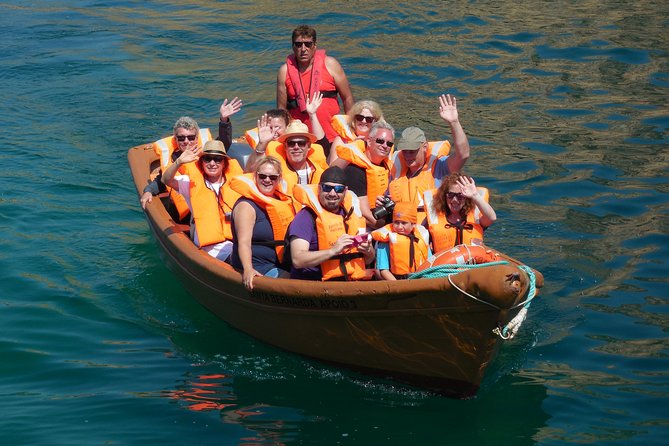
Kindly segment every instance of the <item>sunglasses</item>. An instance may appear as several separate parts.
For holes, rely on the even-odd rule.
[[[342,185],[334,185],[320,184],[321,189],[324,193],[328,193],[334,189],[335,193],[340,194],[344,192],[346,188],[346,186]]]
[[[447,195],[448,199],[452,199],[456,198],[461,199],[465,196],[463,194],[455,192],[448,192]]]
[[[377,119],[372,116],[364,116],[360,114],[356,114],[355,117],[356,121],[361,122],[366,121],[364,122],[371,123],[372,123]]]
[[[394,142],[381,139],[376,138],[375,140],[378,145],[382,145],[385,144],[388,148],[392,148],[394,144]]]
[[[217,164],[218,164],[222,163],[223,159],[223,157],[217,156],[208,155],[204,155],[203,157],[202,155],[202,160],[204,163],[208,163],[212,161],[213,161]]]
[[[192,142],[193,140],[194,142],[197,138],[197,135],[179,135],[177,136],[176,137],[177,141],[182,142],[186,140],[187,139]]]
[[[286,142],[286,146],[290,147],[295,146],[302,148],[306,147],[307,143],[307,141],[305,140],[296,140],[292,139],[294,140],[287,140]]]
[[[276,181],[279,179],[279,175],[273,174],[269,175],[261,173],[257,173],[258,178],[262,180],[264,180],[268,178],[272,181]]]
[[[296,48],[300,48],[303,44],[306,48],[310,48],[313,46],[314,42],[312,41],[293,41],[293,46]]]

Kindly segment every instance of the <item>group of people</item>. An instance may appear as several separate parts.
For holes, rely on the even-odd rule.
[[[378,103],[370,100],[354,101],[346,75],[338,61],[317,47],[316,30],[302,25],[292,32],[292,50],[277,75],[277,109],[268,110],[257,122],[257,127],[244,133],[251,150],[244,166],[227,154],[233,140],[230,118],[242,108],[241,99],[225,100],[220,108],[219,134],[215,140],[190,117],[180,117],[173,126],[173,135],[153,143],[160,160],[162,173],[146,187],[140,201],[144,208],[159,192],[168,191],[178,219],[189,219],[193,243],[215,258],[229,263],[241,272],[244,285],[252,290],[254,277],[262,276],[312,280],[394,280],[406,278],[434,253],[461,244],[480,244],[485,229],[496,221],[496,213],[489,203],[487,191],[461,172],[470,155],[469,141],[459,121],[456,98],[448,94],[439,96],[439,115],[451,129],[452,144],[446,140],[429,142],[420,127],[407,127],[396,142],[394,129],[385,119]],[[339,97],[346,114],[340,114]]]

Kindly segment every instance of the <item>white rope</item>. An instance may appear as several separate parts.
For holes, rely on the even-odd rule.
[[[527,299],[513,306],[510,310],[523,306],[523,307],[514,318],[507,323],[504,328],[496,327],[491,331],[505,341],[514,338],[527,316],[529,306],[536,294],[536,290],[534,286],[534,274],[528,274],[532,272],[527,268],[521,268],[529,275],[530,286]],[[502,310],[502,308],[484,300],[480,299],[457,286],[450,277],[454,274],[449,274],[448,277],[449,282],[452,286],[463,294],[477,301],[490,306],[498,310]]]
[[[518,331],[520,327],[526,318],[527,314],[527,307],[523,307],[519,312],[503,329],[497,327],[491,331],[497,335],[504,340],[506,340],[514,338]]]
[[[502,310],[503,309],[491,303],[484,300],[478,298],[467,292],[459,287],[453,282],[451,278],[452,274],[447,276],[449,281],[452,286],[465,295],[479,302],[483,303],[492,307],[498,310]]]

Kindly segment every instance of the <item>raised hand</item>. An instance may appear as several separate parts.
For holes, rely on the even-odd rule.
[[[188,148],[182,152],[178,159],[180,165],[196,161],[199,159],[199,155],[202,150],[200,147],[193,146]]]
[[[439,108],[441,118],[450,124],[450,123],[457,122],[458,120],[457,102],[455,97],[449,94],[442,94],[439,98],[440,107]]]
[[[467,198],[471,198],[475,196],[477,192],[477,189],[473,178],[464,175],[460,176],[456,182],[456,184],[460,186],[462,195]]]
[[[236,113],[240,110],[243,104],[241,100],[236,97],[234,97],[229,103],[227,97],[220,107],[220,120],[225,121],[231,116]]]
[[[265,144],[273,140],[277,136],[271,126],[271,118],[268,117],[267,114],[263,114],[257,122],[258,133],[259,143]]]
[[[317,91],[312,98],[307,97],[306,106],[306,110],[309,115],[312,115],[316,113],[322,102],[323,94],[319,91]]]

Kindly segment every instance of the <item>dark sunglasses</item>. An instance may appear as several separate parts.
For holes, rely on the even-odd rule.
[[[457,199],[461,199],[465,196],[463,194],[454,192],[448,192],[447,195],[448,199],[459,198]]]
[[[372,116],[364,116],[360,114],[356,114],[355,117],[356,121],[361,122],[366,121],[364,122],[371,123],[372,123],[377,119]]]
[[[346,188],[346,186],[342,185],[334,185],[320,184],[321,189],[324,193],[328,193],[333,190],[338,194],[340,194],[344,192]]]
[[[293,41],[293,46],[297,48],[300,48],[303,44],[306,48],[310,48],[313,46],[314,42],[312,41]]]
[[[394,142],[390,141],[382,140],[384,139],[377,139],[379,138],[375,139],[375,140],[378,145],[382,145],[385,144],[388,148],[392,148],[394,144]]]
[[[193,140],[194,142],[197,138],[197,135],[179,135],[177,136],[176,137],[177,141],[182,142],[186,140],[187,139],[192,142]]]
[[[213,161],[217,164],[219,164],[223,162],[224,157],[219,156],[205,155],[203,157],[202,155],[202,160],[204,163],[208,163],[212,161]]]
[[[306,147],[307,143],[307,141],[305,140],[287,140],[286,142],[286,146],[290,147],[293,146],[298,146],[298,147],[302,148]]]
[[[258,178],[262,180],[264,180],[268,178],[272,181],[276,181],[279,179],[279,175],[273,174],[269,175],[260,173],[257,173]]]

